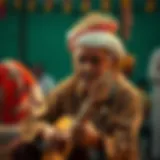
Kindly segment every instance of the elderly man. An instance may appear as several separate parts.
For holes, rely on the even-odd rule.
[[[84,104],[91,106],[91,111],[85,118],[91,121],[95,127],[92,127],[85,122],[78,126],[77,132],[75,132],[75,140],[78,144],[82,142],[89,143],[90,146],[103,146],[107,157],[110,160],[139,160],[138,147],[138,136],[142,121],[142,107],[143,101],[138,91],[124,76],[121,71],[121,63],[126,53],[122,43],[115,33],[118,29],[118,25],[116,21],[110,17],[107,17],[98,13],[91,13],[78,22],[67,34],[67,41],[70,49],[71,49],[74,68],[74,74],[60,84],[49,94],[47,102],[48,102],[48,110],[45,116],[52,122],[61,116],[66,115],[66,114],[76,118],[76,117]],[[89,159],[86,154],[85,158],[84,156],[86,152],[82,151],[83,146],[81,149],[75,149],[76,154],[71,154],[69,158],[72,159]],[[66,134],[61,134],[56,131],[59,139],[67,138],[68,131]]]

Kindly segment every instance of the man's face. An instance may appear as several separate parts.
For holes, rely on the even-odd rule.
[[[81,47],[79,49],[78,47],[73,56],[74,62],[74,66],[76,74],[79,76],[79,81],[80,79],[82,83],[83,82],[87,85],[93,84],[91,83],[98,78],[106,72],[106,71],[111,70],[112,66],[112,60],[110,56],[109,55],[106,50],[97,48]]]

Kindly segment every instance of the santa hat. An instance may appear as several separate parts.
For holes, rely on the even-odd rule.
[[[78,22],[67,34],[67,40],[69,47],[73,53],[74,51],[75,47],[80,45],[92,47],[98,47],[105,48],[115,55],[115,56],[120,57],[124,56],[126,52],[122,42],[121,41],[116,34],[116,33],[118,29],[118,24],[116,20],[111,17],[106,17],[105,15],[98,13],[91,13],[83,19]]]

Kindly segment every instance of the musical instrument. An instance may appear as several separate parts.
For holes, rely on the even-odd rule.
[[[76,118],[76,119],[70,116],[64,116],[59,119],[54,123],[54,127],[57,128],[60,132],[65,133],[69,131],[71,135],[72,136],[73,136],[74,130],[76,126],[75,124],[78,124],[84,121],[89,110],[91,105],[85,103],[83,107],[82,105],[82,108]],[[74,143],[73,141],[69,141],[65,146],[63,151],[59,151],[58,149],[58,151],[53,149],[53,150],[51,149],[50,151],[46,151],[43,156],[42,159],[43,160],[66,160],[71,152],[73,147],[74,147]]]

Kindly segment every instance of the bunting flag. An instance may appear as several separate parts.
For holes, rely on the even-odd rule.
[[[53,4],[53,0],[44,0],[44,9],[46,12],[50,12],[53,8],[54,2]]]
[[[132,25],[133,21],[132,23],[133,20],[131,19],[133,18],[132,11],[132,0],[121,0],[121,9],[120,7],[121,11],[121,16],[122,24],[121,22],[122,26],[122,34],[123,36],[126,40],[129,39]]]
[[[104,11],[109,11],[110,9],[110,0],[101,0],[101,9]]]
[[[6,0],[0,0],[0,19],[2,19],[6,16],[7,12]]]
[[[63,8],[65,13],[70,13],[72,9],[72,0],[63,0]]]
[[[91,6],[91,0],[81,0],[81,8],[82,12],[86,12],[90,10]]]
[[[150,12],[151,13],[155,11],[156,9],[156,0],[145,0],[147,1],[146,4],[145,8],[146,12]]]
[[[21,9],[22,7],[22,0],[14,0],[14,7],[17,9]]]
[[[28,0],[27,9],[31,12],[33,12],[36,8],[36,0]]]

